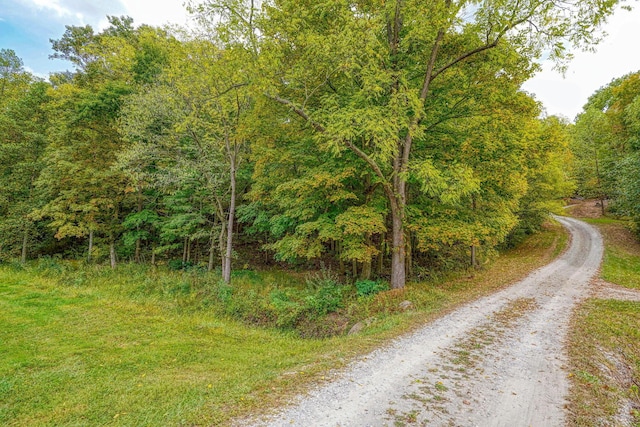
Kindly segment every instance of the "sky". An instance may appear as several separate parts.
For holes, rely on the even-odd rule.
[[[72,68],[69,64],[60,60],[51,60],[47,58],[52,53],[49,39],[59,39],[65,31],[65,25],[90,25],[99,31],[107,26],[106,15],[128,15],[134,19],[134,24],[162,25],[168,23],[183,25],[188,21],[188,15],[183,5],[184,0],[0,0],[0,48],[13,49],[23,61],[26,69],[44,78],[51,72]],[[620,10],[611,18],[605,28],[608,35],[604,42],[597,46],[597,52],[577,52],[564,76],[552,69],[552,64],[544,63],[542,71],[524,85],[523,89],[536,97],[543,105],[548,115],[561,115],[572,121],[592,93],[615,78],[640,70],[640,55],[635,48],[640,41],[640,4],[631,12]]]

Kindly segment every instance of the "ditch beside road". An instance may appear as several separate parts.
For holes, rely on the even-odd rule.
[[[564,406],[569,385],[565,368],[567,361],[564,344],[573,307],[589,295],[589,283],[598,271],[603,253],[602,237],[593,226],[572,218],[556,217],[571,234],[571,243],[568,249],[552,263],[535,271],[523,280],[499,292],[472,302],[387,346],[357,360],[346,369],[334,374],[335,378],[302,396],[290,407],[267,419],[251,421],[251,425],[288,426],[389,426],[408,424],[439,426],[498,426],[531,425],[562,426],[565,420]]]

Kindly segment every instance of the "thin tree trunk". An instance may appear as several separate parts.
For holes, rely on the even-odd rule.
[[[336,245],[336,249],[339,265],[339,273],[340,275],[344,275],[346,271],[346,269],[344,261],[341,256],[342,250],[342,243],[337,241]]]
[[[476,247],[477,246],[473,245],[470,247],[471,251],[471,265],[474,269],[475,268],[477,263],[476,260]]]
[[[221,228],[218,239],[218,245],[219,253],[221,254],[220,258],[221,266],[221,272],[225,271],[224,270],[225,264],[225,259],[224,255],[226,246],[226,241],[225,239],[227,234],[226,232],[226,228],[227,224],[225,221],[221,221]]]
[[[136,263],[140,263],[141,259],[141,240],[137,238],[136,243],[134,258],[134,262]]]
[[[412,248],[412,243],[410,235],[406,240],[406,274],[409,279],[412,275],[412,255],[413,257]]]
[[[358,276],[358,269],[357,262],[354,258],[352,261],[352,276],[354,280],[356,280]]]
[[[381,238],[380,249],[380,251],[378,259],[377,272],[380,276],[383,272],[384,265],[385,247],[385,243],[386,237],[384,233]]]
[[[183,264],[186,264],[187,260],[187,251],[188,239],[186,236],[183,243],[183,259],[182,257]]]
[[[90,263],[92,259],[93,243],[94,235],[94,231],[91,229],[89,233],[89,242],[88,249],[87,262]]]
[[[156,258],[155,247],[152,246],[152,250],[151,263],[154,267],[156,263]]]
[[[214,235],[215,223],[211,230],[210,241],[209,255],[208,264],[208,268],[207,266],[208,271],[212,271],[214,267],[215,257],[215,242]]]
[[[111,239],[110,244],[110,264],[112,269],[115,269],[116,267],[116,260],[115,243],[113,239]]]
[[[230,283],[231,279],[232,246],[233,232],[233,227],[235,214],[236,198],[236,174],[235,155],[233,155],[231,161],[231,168],[230,172],[231,184],[231,191],[230,204],[228,216],[227,233],[225,259],[223,273],[223,279],[225,283]]]
[[[25,229],[23,235],[22,247],[21,256],[21,262],[22,264],[26,263],[27,255],[28,234],[28,230],[25,226]]]
[[[136,243],[134,256],[134,260],[136,263],[140,263],[141,247],[141,240],[139,237],[136,239]],[[137,210],[138,215],[142,210],[143,208],[143,199],[139,189],[138,191]],[[139,235],[140,228],[139,224],[135,227]]]
[[[475,245],[471,245],[471,264],[472,268],[475,268],[477,264],[476,257],[476,247]],[[472,195],[472,209],[474,213],[474,215],[477,208],[477,203],[475,195]]]
[[[361,274],[361,278],[365,280],[369,280],[371,278],[372,270],[372,259],[370,258],[363,262],[362,267]],[[367,245],[371,245],[371,237],[372,236],[368,235],[366,241]]]
[[[595,162],[597,181],[599,200],[600,198],[601,212],[602,216],[606,215],[605,214],[604,195],[604,190],[603,192],[600,174],[599,165],[598,152],[596,147],[595,149]]]

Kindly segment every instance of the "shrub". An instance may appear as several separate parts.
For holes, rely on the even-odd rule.
[[[294,328],[304,314],[305,308],[303,305],[291,298],[290,294],[283,290],[275,289],[269,295],[269,307],[272,311],[275,317],[276,326],[280,328]]]
[[[323,316],[329,313],[334,312],[340,308],[344,307],[343,300],[343,286],[334,282],[318,289],[315,293],[308,295],[305,299],[307,308],[308,308],[312,317],[316,317]]]
[[[386,281],[382,280],[372,281],[374,280],[358,280],[356,284],[357,295],[361,297],[363,296],[374,295],[380,292],[384,291],[389,290],[389,285]]]

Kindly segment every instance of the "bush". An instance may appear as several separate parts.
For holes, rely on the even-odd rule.
[[[181,260],[177,260],[173,259],[175,260],[170,260],[167,264],[167,268],[172,271],[202,271],[203,273],[207,269],[190,261],[185,262]]]
[[[343,300],[343,286],[334,282],[318,289],[315,293],[310,295],[305,298],[307,308],[308,308],[312,317],[316,317],[323,316],[344,307]]]
[[[380,292],[385,291],[390,289],[389,285],[386,281],[382,280],[372,281],[374,280],[360,280],[355,283],[358,297],[361,297],[370,295],[374,295]]]
[[[280,328],[294,328],[305,312],[305,307],[301,304],[293,299],[289,293],[279,289],[274,289],[269,295],[269,308],[271,309],[275,319],[276,326]]]

